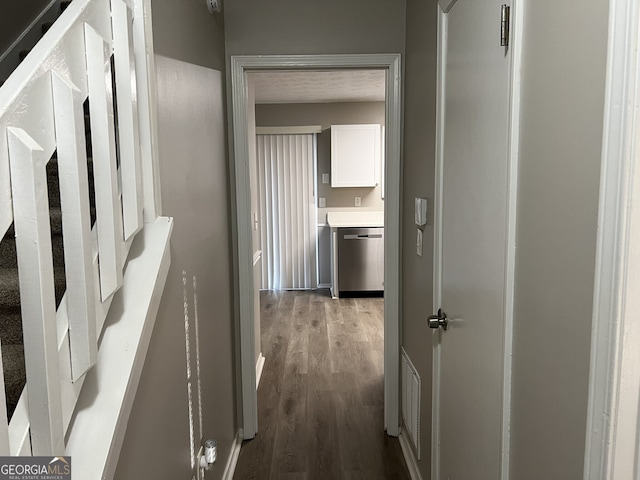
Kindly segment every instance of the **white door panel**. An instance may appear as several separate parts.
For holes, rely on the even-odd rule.
[[[436,291],[441,292],[440,305],[449,318],[448,329],[440,334],[439,389],[437,395],[439,434],[439,478],[443,480],[496,480],[502,478],[503,454],[509,449],[504,439],[503,391],[509,380],[504,378],[506,302],[509,281],[507,273],[510,157],[509,153],[511,52],[500,44],[500,26],[501,2],[494,0],[458,0],[445,15],[446,34],[443,108],[444,116],[440,172],[441,244],[441,268]]]

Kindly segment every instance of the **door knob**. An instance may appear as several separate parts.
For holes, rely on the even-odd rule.
[[[442,329],[446,331],[448,326],[448,319],[446,313],[439,309],[437,315],[432,315],[428,317],[428,323],[430,328],[435,329],[442,327]]]

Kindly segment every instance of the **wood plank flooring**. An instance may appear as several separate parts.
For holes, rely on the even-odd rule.
[[[234,476],[235,480],[264,479],[303,480],[410,479],[397,438],[388,437],[383,431],[383,298],[330,299],[328,291],[321,290],[316,292],[297,291],[261,292],[261,332],[262,350],[266,359],[258,392],[259,433],[254,439],[243,443]]]

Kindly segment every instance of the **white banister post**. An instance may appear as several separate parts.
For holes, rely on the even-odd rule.
[[[25,362],[28,385],[28,396],[32,449],[33,455],[60,455],[64,453],[64,443],[58,357],[53,266],[46,172],[47,159],[41,146],[22,129],[7,127],[13,202],[15,232],[18,261],[24,343]]]
[[[124,232],[124,241],[128,239],[142,228],[143,218],[143,198],[138,117],[138,105],[136,80],[137,76],[134,54],[133,35],[133,12],[123,0],[111,0],[112,22],[115,68],[119,150],[120,154]]]
[[[134,17],[133,22],[134,32],[134,48],[137,78],[138,105],[141,157],[144,197],[144,219],[146,223],[154,221],[157,216],[161,215],[161,206],[158,147],[157,140],[157,120],[156,112],[157,96],[152,28],[151,0],[134,0]]]
[[[82,94],[78,88],[54,72],[52,80],[59,179],[64,235],[64,245],[67,309],[69,320],[69,326],[72,378],[75,382],[96,362],[97,354],[96,314],[94,289],[88,176]]]
[[[85,24],[85,36],[91,131],[98,238],[101,296],[103,302],[122,286],[124,261],[122,253],[123,230],[122,219],[122,210],[118,190],[118,175],[116,163],[116,155],[113,96],[111,81],[110,44],[90,26]]]

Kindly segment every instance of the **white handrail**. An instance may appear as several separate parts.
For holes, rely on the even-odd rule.
[[[25,455],[63,455],[64,440],[85,376],[98,359],[98,340],[115,292],[122,286],[127,255],[136,233],[157,217],[159,205],[155,174],[157,158],[152,77],[150,0],[74,0],[0,89],[0,232],[6,232],[14,221],[18,259],[28,388],[23,393],[8,427],[0,413],[0,454]],[[64,236],[65,277],[68,289],[56,313],[46,166],[56,149]],[[82,104],[89,99],[97,226],[91,230],[88,172]],[[114,109],[114,85],[117,103]]]

